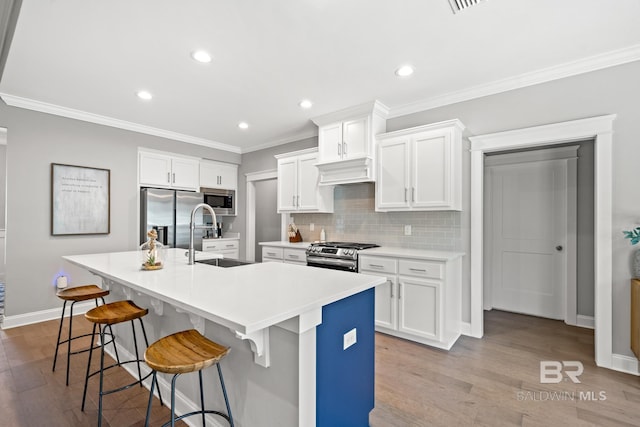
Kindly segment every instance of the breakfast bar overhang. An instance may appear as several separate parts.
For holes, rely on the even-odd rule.
[[[168,249],[163,269],[145,272],[141,268],[137,251],[69,256],[62,257],[67,261],[100,277],[103,285],[114,293],[150,307],[151,341],[190,326],[231,348],[228,364],[223,366],[231,395],[231,403],[237,426],[367,426],[374,399],[374,287],[385,282],[383,277],[280,263],[261,263],[229,268],[224,268],[201,264],[188,265],[184,249]],[[188,386],[183,389],[185,406],[194,405]]]

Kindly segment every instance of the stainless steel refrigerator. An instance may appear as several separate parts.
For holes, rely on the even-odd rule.
[[[154,227],[158,232],[158,240],[168,247],[189,248],[189,229],[191,212],[196,205],[203,202],[203,194],[194,192],[149,188],[141,188],[140,205],[141,209],[140,220],[140,244],[144,243],[147,239],[147,232]],[[196,250],[202,250],[202,229],[195,229],[194,244]],[[201,209],[196,214],[196,225],[203,225],[203,213]]]

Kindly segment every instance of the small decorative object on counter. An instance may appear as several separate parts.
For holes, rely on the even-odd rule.
[[[320,238],[320,242],[326,242],[326,236],[325,229],[323,228],[321,229]]]
[[[626,238],[630,239],[631,245],[637,245],[640,241],[640,227],[637,227],[632,230],[628,231],[622,231],[625,237]],[[640,278],[640,250],[636,250],[634,255],[633,266],[633,274],[635,278]]]
[[[298,242],[302,242],[302,238],[300,233],[297,227],[294,223],[290,223],[288,228],[288,232],[289,242],[293,243]]]
[[[148,231],[147,235],[149,239],[144,243],[140,247],[142,267],[143,270],[157,270],[163,268],[164,250],[164,245],[157,241],[158,235],[157,231],[154,228]]]

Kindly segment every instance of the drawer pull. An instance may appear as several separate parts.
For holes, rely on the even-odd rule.
[[[267,255],[272,256],[276,256],[276,253],[271,252],[267,252]]]
[[[383,265],[373,264],[369,264],[369,267],[374,268],[384,268],[384,266]]]
[[[296,255],[289,254],[288,257],[294,259],[299,259],[299,257],[300,256]]]
[[[235,247],[234,246],[234,244],[227,244],[226,247],[231,248]]]
[[[428,271],[425,269],[419,269],[413,268],[409,268],[410,271],[425,273]]]

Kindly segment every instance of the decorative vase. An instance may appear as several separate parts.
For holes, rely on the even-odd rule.
[[[140,246],[140,261],[143,270],[157,270],[163,268],[164,254],[164,245],[156,240],[158,236],[156,229],[151,229],[146,235],[150,238]]]
[[[640,278],[640,249],[639,249],[634,252],[633,266],[633,274],[634,278]]]

